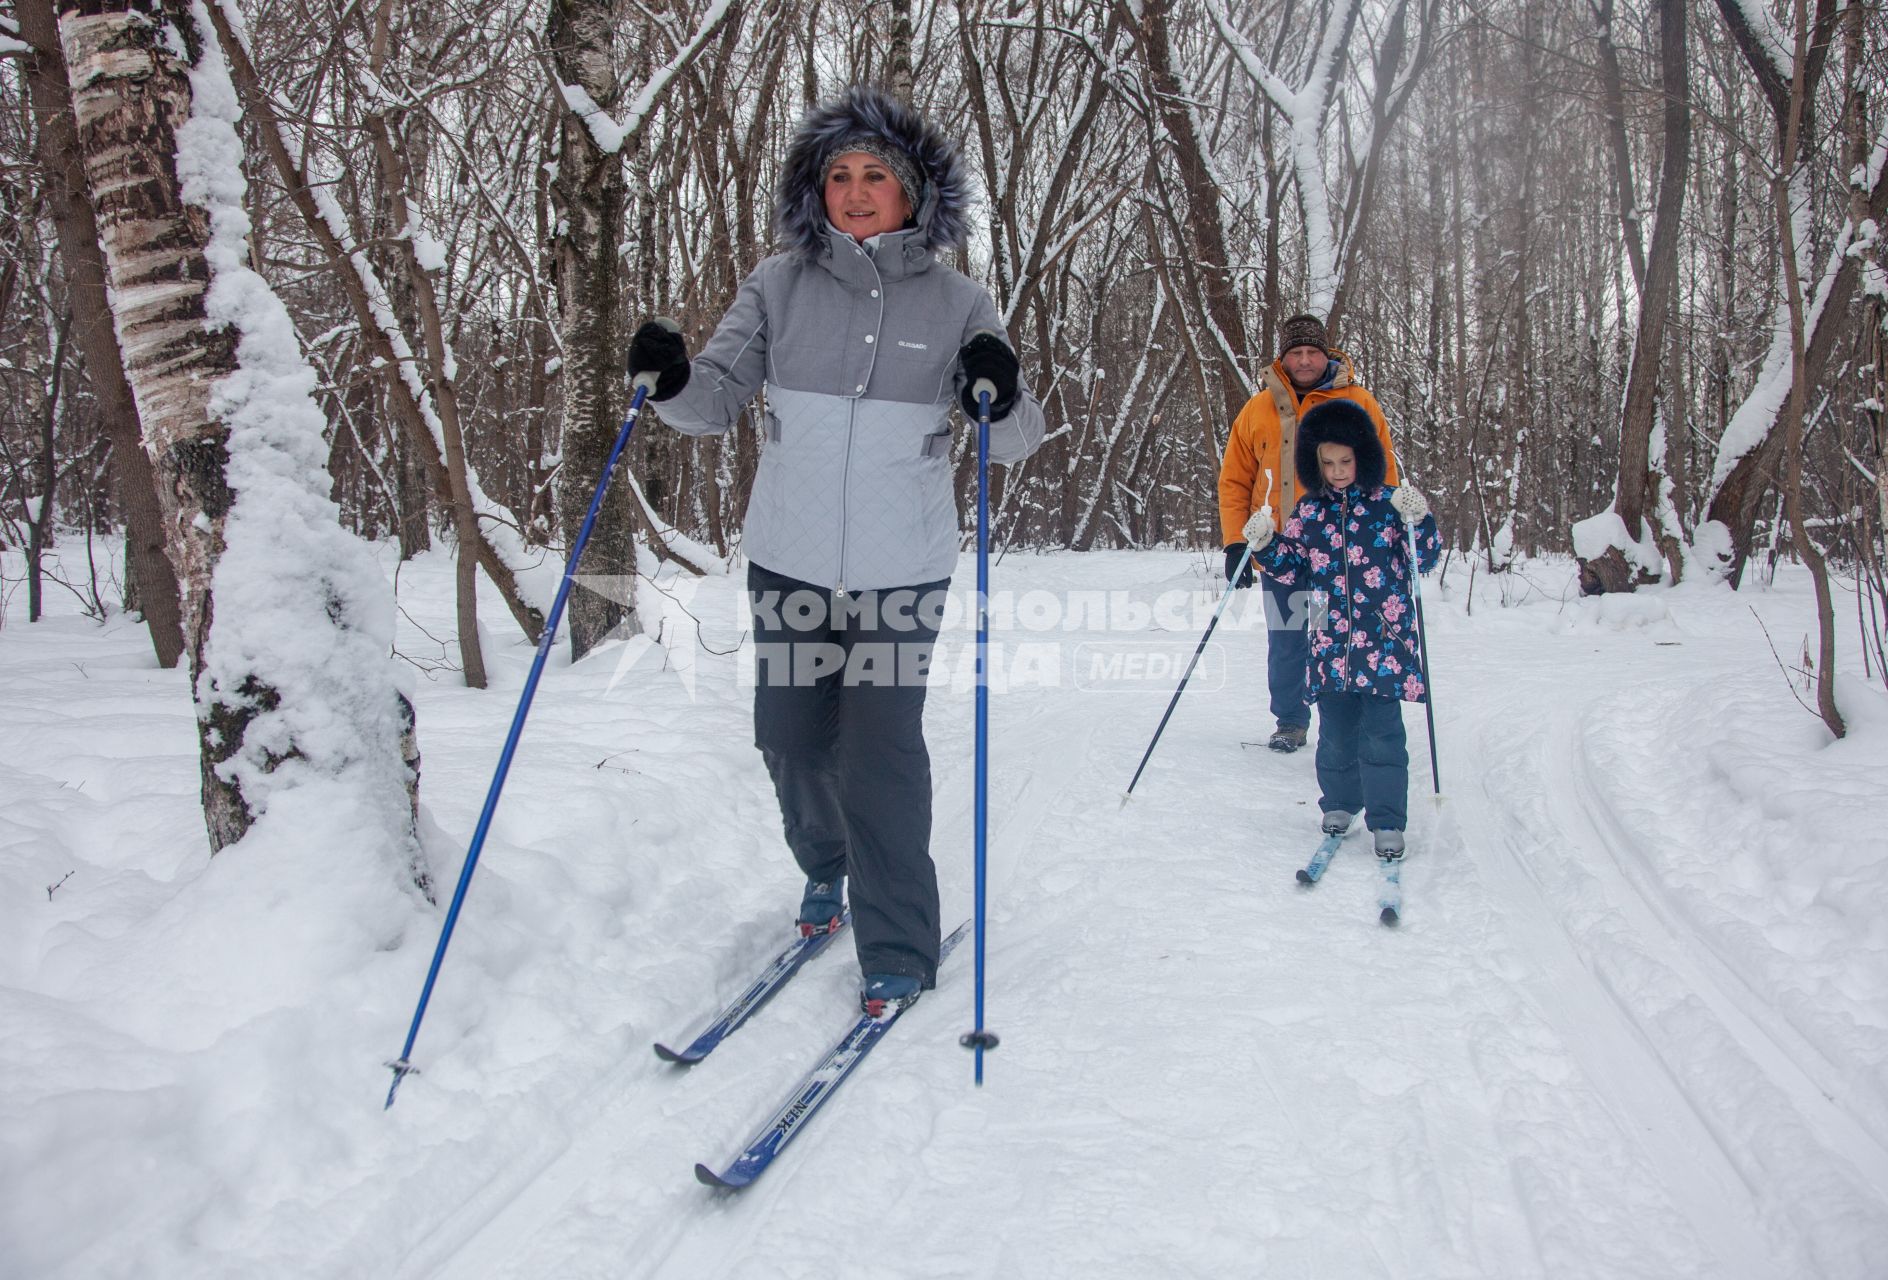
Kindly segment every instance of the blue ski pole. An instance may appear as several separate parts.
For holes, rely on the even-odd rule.
[[[974,886],[975,1028],[960,1037],[960,1044],[975,1051],[975,1083],[980,1087],[983,1081],[984,1052],[998,1047],[998,1036],[984,1027],[986,927],[988,708],[988,463],[989,413],[996,387],[989,379],[978,379],[972,389],[979,406],[978,433],[977,614],[974,781]]]
[[[636,425],[647,396],[655,388],[656,374],[644,371],[635,377],[635,390],[630,409],[616,439],[571,552],[551,609],[541,633],[539,643],[482,809],[430,965],[400,1057],[386,1064],[395,1074],[382,1110],[390,1108],[405,1077],[418,1071],[411,1063],[411,1054],[453,932],[494,815],[543,670],[555,638],[581,556],[594,527],[614,469]],[[665,327],[675,327],[671,321],[661,321]]]

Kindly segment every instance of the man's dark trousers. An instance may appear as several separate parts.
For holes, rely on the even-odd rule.
[[[1267,674],[1271,713],[1278,724],[1308,728],[1312,719],[1307,694],[1309,644],[1302,603],[1303,588],[1279,584],[1260,573],[1260,583],[1264,592],[1268,629]],[[1300,597],[1294,608],[1294,596]]]

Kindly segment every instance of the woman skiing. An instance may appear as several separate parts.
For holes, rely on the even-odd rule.
[[[1269,508],[1260,506],[1243,530],[1260,566],[1280,583],[1312,591],[1307,686],[1318,707],[1320,724],[1316,763],[1323,831],[1341,835],[1362,810],[1379,858],[1396,861],[1404,854],[1409,762],[1400,704],[1427,699],[1426,675],[1420,661],[1410,580],[1410,531],[1423,571],[1434,568],[1440,543],[1425,497],[1408,483],[1394,489],[1385,484],[1386,458],[1374,421],[1360,405],[1334,399],[1315,407],[1303,417],[1293,462],[1305,496],[1277,529]]]
[[[671,427],[692,436],[725,432],[762,390],[764,445],[742,532],[756,645],[755,737],[780,801],[786,840],[807,880],[798,917],[804,933],[839,927],[847,880],[868,1013],[908,1002],[934,983],[940,940],[937,878],[930,854],[931,778],[921,723],[927,671],[960,541],[950,458],[952,405],[978,413],[968,388],[983,378],[992,384],[990,455],[994,462],[1018,462],[1040,446],[1045,426],[986,290],[936,258],[963,241],[970,189],[955,146],[911,108],[873,88],[855,87],[803,118],[789,147],[776,196],[776,225],[785,250],[757,265],[699,355],[690,362],[679,334],[650,322],[633,335],[629,371],[657,374],[657,413]]]

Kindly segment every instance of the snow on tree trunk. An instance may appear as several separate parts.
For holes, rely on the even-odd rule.
[[[1711,572],[1736,586],[1751,550],[1751,532],[1773,482],[1785,464],[1783,434],[1777,431],[1793,384],[1792,335],[1787,298],[1777,302],[1772,319],[1772,339],[1753,386],[1733,414],[1716,448],[1705,521],[1694,535],[1695,550]],[[1845,222],[1826,251],[1813,293],[1805,300],[1805,369],[1813,385],[1820,379],[1846,330],[1842,322],[1864,280],[1865,255],[1853,250],[1867,236],[1866,227],[1888,210],[1888,130],[1884,130],[1860,185],[1866,193],[1866,217],[1862,223]],[[1797,242],[1806,253],[1809,237],[1804,234]]]
[[[416,360],[388,292],[329,189],[310,180],[291,153],[291,141],[246,52],[244,33],[226,0],[210,11],[211,22],[229,24],[227,35],[218,28],[238,91],[259,127],[263,145],[313,239],[330,258],[373,364],[384,371],[387,400],[402,428],[410,461],[417,461],[431,481],[436,498],[450,510],[458,493],[471,503],[480,520],[454,522],[461,532],[461,555],[468,535],[473,539],[472,552],[528,638],[536,643],[549,602],[529,599],[523,572],[535,564],[521,537],[508,528],[468,465],[455,470],[447,459],[446,432],[431,395],[415,368]]]
[[[199,730],[205,816],[213,851],[238,841],[280,800],[302,787],[318,787],[319,803],[294,805],[299,822],[317,815],[347,827],[353,839],[376,834],[411,857],[415,775],[401,749],[411,727],[388,658],[393,618],[390,593],[368,550],[339,526],[326,471],[325,419],[313,400],[315,382],[286,309],[250,266],[239,112],[226,65],[202,5],[86,2],[61,6],[60,26],[115,320],[148,449],[158,470],[170,556],[179,573]]]

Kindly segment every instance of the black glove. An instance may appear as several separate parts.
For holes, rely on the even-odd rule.
[[[1007,344],[995,334],[985,331],[976,334],[959,349],[958,357],[966,379],[960,395],[960,404],[973,422],[979,419],[980,408],[974,388],[978,379],[987,379],[994,387],[989,413],[990,421],[995,422],[1006,416],[1013,406],[1018,386],[1019,361]]]
[[[1248,544],[1243,541],[1228,544],[1224,549],[1225,559],[1225,574],[1229,583],[1234,587],[1242,589],[1251,587],[1255,582],[1252,560],[1246,559],[1242,569],[1241,560],[1245,555]]]
[[[647,398],[657,401],[667,400],[682,391],[688,382],[691,368],[687,351],[680,332],[652,319],[642,324],[632,337],[627,361],[628,375],[633,380],[640,373],[653,373],[656,377],[656,386]]]

